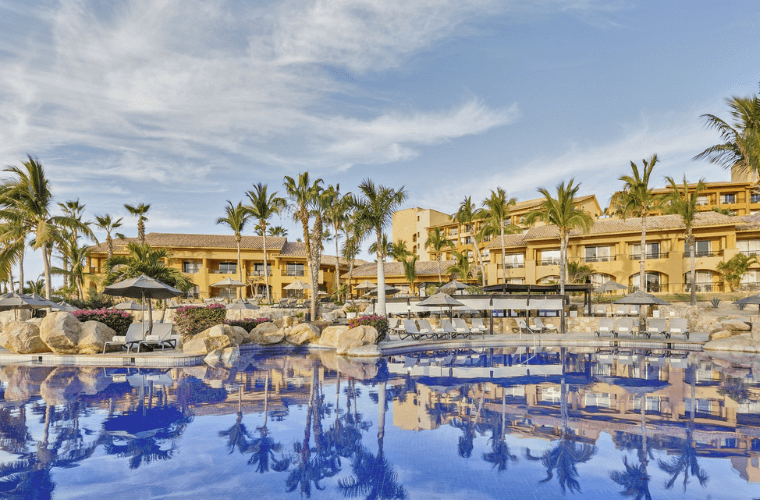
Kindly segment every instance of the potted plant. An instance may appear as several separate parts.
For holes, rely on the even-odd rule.
[[[358,307],[354,305],[351,305],[345,308],[346,316],[347,319],[352,319],[356,317],[358,312],[359,312]]]

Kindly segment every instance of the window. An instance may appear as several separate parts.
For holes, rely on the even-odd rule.
[[[461,238],[461,243],[464,244],[470,244],[473,242],[472,237],[468,236],[467,237]]]
[[[745,255],[749,256],[756,255],[760,255],[760,239],[756,239],[752,240],[737,240],[737,249]]]
[[[646,273],[646,292],[659,292],[661,289],[661,275],[658,273]],[[635,273],[631,278],[631,285],[635,290],[639,290],[640,284],[639,273]]]
[[[654,396],[645,396],[645,411],[660,412],[660,397]],[[642,397],[640,396],[634,396],[633,401],[633,411],[640,411],[641,407]]]
[[[610,246],[602,246],[590,247],[586,246],[585,249],[585,262],[606,262],[611,260],[610,250]]]
[[[183,294],[182,298],[195,299],[199,298],[199,286],[195,286]]]
[[[705,206],[709,204],[709,200],[708,196],[698,196],[697,199],[696,205],[699,206]]]
[[[760,203],[760,193],[752,193],[750,196],[750,202],[753,203]]]
[[[749,270],[743,275],[742,275],[740,284],[742,289],[747,290],[757,290],[760,286],[760,271],[756,270]]]
[[[524,254],[505,254],[505,266],[507,269],[514,268],[524,268]]]
[[[724,204],[733,204],[735,203],[736,195],[734,194],[725,194],[721,196],[721,203]]]
[[[237,262],[220,262],[218,272],[220,274],[235,274],[237,271]]]
[[[507,281],[508,284],[524,284],[524,278],[509,278]]]
[[[540,260],[541,265],[558,265],[560,260],[560,250],[545,250],[541,252],[541,262]]]
[[[608,409],[612,407],[612,397],[610,393],[585,392],[585,400],[584,402],[586,407],[593,407],[608,408]]]
[[[710,400],[706,399],[696,399],[695,409],[697,413],[705,413],[709,414],[711,410],[711,404]],[[692,407],[692,402],[691,398],[684,398],[685,408],[685,412],[690,412]]]
[[[256,263],[254,264],[254,268],[253,275],[256,276],[264,276],[264,264],[262,263]],[[267,264],[267,275],[271,275],[271,264]]]
[[[660,245],[658,241],[654,243],[646,243],[646,250],[645,259],[660,259]],[[639,244],[631,244],[632,252],[631,258],[635,260],[641,258],[641,245]]]
[[[614,276],[606,274],[600,273],[595,273],[590,275],[591,284],[595,288],[602,285],[608,281],[614,280]]]
[[[696,284],[696,292],[708,292],[715,291],[713,286],[712,271],[706,270],[699,270],[695,272]],[[686,291],[691,291],[690,273],[686,273],[684,282],[686,283]]]
[[[484,249],[482,253],[482,257],[485,261],[485,259],[490,259],[490,249]]]
[[[711,251],[711,241],[707,240],[696,240],[695,243],[695,253],[696,257],[708,257],[713,255]],[[690,253],[687,245],[687,247],[684,256],[689,259]]]
[[[190,274],[195,274],[200,272],[201,266],[201,261],[183,261],[183,273]]]
[[[305,265],[302,263],[288,263],[286,266],[286,276],[305,276]]]

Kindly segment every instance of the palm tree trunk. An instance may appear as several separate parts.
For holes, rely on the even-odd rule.
[[[505,285],[506,283],[506,258],[504,238],[504,229],[502,220],[500,220],[500,234],[501,242],[502,264],[502,280]]]
[[[237,266],[238,270],[239,280],[242,284],[242,276],[241,255],[241,251],[240,247],[241,237],[239,233],[236,234],[237,258]],[[242,287],[238,287],[238,299],[242,299]]]
[[[141,246],[145,244],[145,226],[141,216],[138,220],[138,238],[140,242]]]
[[[442,284],[442,278],[441,263],[442,253],[439,253],[437,258],[438,264],[437,266],[438,268],[439,284]]]
[[[647,292],[647,281],[645,268],[646,256],[646,212],[644,212],[642,216],[642,232],[640,246],[641,244],[640,265],[640,291]],[[640,332],[644,330],[644,306],[639,306],[639,330]]]
[[[694,238],[692,234],[692,230],[689,226],[687,239],[689,243],[690,263],[690,279],[691,283],[690,298],[690,305],[695,307],[696,303],[696,294],[695,271],[696,263]]]
[[[23,293],[24,275],[24,249],[23,247],[19,257],[19,287],[18,292],[19,294]],[[12,275],[11,276],[11,291],[13,290],[13,286]]]
[[[110,232],[107,232],[107,236],[106,240],[107,246],[107,258],[109,259],[113,257],[113,240],[111,236]]]
[[[348,278],[347,283],[347,294],[346,299],[352,298],[352,294],[351,294],[349,289],[350,289],[352,277],[354,266],[354,261],[352,257],[349,262]]]
[[[335,225],[335,239],[336,253],[335,276],[335,287],[336,299],[339,300],[340,298],[339,293],[340,279],[339,268],[340,264],[339,243],[338,239],[339,237],[338,227]]]
[[[50,278],[51,274],[50,265],[50,261],[49,256],[46,245],[43,245],[42,248],[43,257],[44,273],[46,282],[45,285],[45,298],[49,300],[51,296],[52,290]]]
[[[378,458],[382,458],[383,454],[384,426],[385,428],[386,387],[385,380],[379,383],[378,392]]]
[[[377,266],[378,286],[377,291],[377,307],[375,310],[375,314],[379,316],[386,316],[385,289],[385,284],[384,261],[382,245],[382,231],[377,231],[377,255],[378,259]],[[439,263],[439,273],[440,271],[440,261]]]
[[[265,285],[267,302],[267,303],[271,303],[268,275],[267,247],[266,234],[265,226],[266,224],[264,220],[260,221],[264,228],[264,231],[262,231],[263,239],[264,266]]]
[[[567,237],[566,230],[563,228],[560,233],[561,246],[560,251],[560,295],[564,296],[565,290],[565,281],[567,262],[566,252],[567,248]],[[563,308],[564,306],[564,297],[563,299]]]

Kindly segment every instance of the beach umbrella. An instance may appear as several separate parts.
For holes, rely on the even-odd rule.
[[[394,294],[399,292],[400,290],[396,288],[389,285],[385,285],[386,296],[387,295]],[[366,295],[377,295],[377,287],[375,287],[375,288],[369,291]]]
[[[184,293],[177,289],[145,275],[140,275],[139,277],[126,279],[122,281],[105,287],[103,293],[107,295],[131,298],[140,298],[144,304],[147,297],[149,316],[152,316],[151,303],[151,299],[167,299],[179,296]],[[151,323],[150,328],[153,328]]]
[[[143,306],[133,301],[127,301],[116,304],[111,309],[117,310],[127,310],[134,311],[143,309]]]
[[[59,310],[66,312],[72,312],[78,310],[78,308],[71,305],[64,301],[65,302],[58,303],[57,306]]]
[[[613,292],[614,291],[623,289],[627,289],[627,287],[612,280],[610,280],[605,283],[594,289],[594,292],[599,293]]]
[[[440,292],[417,303],[418,306],[427,307],[438,307],[442,310],[445,306],[449,308],[449,316],[451,319],[452,313],[452,307],[464,306],[464,304],[444,293]]]
[[[741,299],[740,299],[734,302],[736,304],[755,304],[759,305],[758,314],[759,316],[760,314],[760,294],[755,295],[751,296]]]
[[[670,303],[655,296],[641,291],[636,291],[636,292],[629,294],[613,303],[617,305],[670,305]]]
[[[364,281],[358,285],[354,286],[355,291],[356,290],[362,290],[376,288],[377,285],[367,280]]]
[[[231,310],[258,310],[259,308],[258,306],[250,303],[250,302],[240,299],[236,300],[226,307],[226,309]]]
[[[468,286],[462,283],[457,280],[453,280],[448,283],[444,285],[440,289],[440,291],[454,293],[461,290],[468,288]]]
[[[2,296],[0,296],[0,310],[14,310],[14,315],[17,319],[17,311],[20,309],[39,309],[51,307],[43,301],[40,301],[28,295],[23,295],[12,292]]]
[[[308,284],[300,280],[295,280],[294,282],[284,287],[282,287],[286,290],[306,290],[311,288],[312,287]]]
[[[221,281],[210,285],[211,287],[222,288],[228,289],[228,292],[231,292],[233,288],[242,288],[246,286],[246,284],[231,278],[227,278]]]

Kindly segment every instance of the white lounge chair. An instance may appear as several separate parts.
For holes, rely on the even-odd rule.
[[[601,337],[604,333],[604,335],[610,334],[608,335],[616,336],[616,332],[614,330],[614,319],[610,318],[601,318],[599,321],[599,329],[595,332],[597,337]]]
[[[132,323],[129,327],[125,335],[121,336],[114,336],[111,341],[104,342],[103,354],[105,354],[108,346],[119,346],[127,349],[127,352],[131,352],[131,349],[139,344],[143,340],[144,332],[149,331],[149,324],[140,322],[136,323]]]
[[[414,320],[404,320],[404,332],[399,334],[399,335],[402,340],[410,336],[414,340],[419,340],[423,337],[430,338],[435,338],[436,334],[431,331],[427,330],[420,330]]]
[[[537,317],[533,318],[529,318],[529,328],[535,333],[544,333],[546,329],[543,323],[540,318]]]
[[[689,338],[688,320],[685,318],[674,318],[670,320],[670,327],[667,332],[665,337],[669,338],[672,336],[677,334],[682,335],[688,340]]]
[[[598,304],[594,306],[594,308],[593,312],[595,316],[607,316],[607,305],[605,304]]]
[[[542,333],[547,332],[554,333],[558,333],[557,327],[552,324],[545,324],[540,317],[535,317],[534,322],[535,326],[539,328]]]
[[[431,335],[430,339],[431,338],[437,338],[444,335],[445,333],[442,327],[437,328],[433,327],[427,319],[419,319],[418,322],[420,332],[426,333]]]
[[[472,318],[471,323],[471,331],[474,335],[479,333],[484,336],[485,332],[489,330],[484,324],[482,318]]]
[[[456,331],[456,335],[469,338],[471,334],[476,332],[474,330],[468,327],[464,319],[458,318],[453,319],[453,326]],[[484,338],[484,330],[480,332]]]
[[[173,335],[173,324],[169,323],[154,323],[151,333],[138,343],[138,353],[142,347],[156,348],[161,347],[162,352],[167,347],[175,349],[180,337],[179,335]]]
[[[517,318],[516,320],[517,326],[519,330],[519,333],[527,333],[534,334],[535,332],[530,328],[528,326],[523,318]]]
[[[617,321],[617,326],[614,331],[614,337],[617,338],[621,334],[629,334],[633,336],[633,332],[634,326],[632,318],[622,318]]]
[[[616,309],[615,310],[615,315],[618,316],[627,316],[629,311],[629,307],[626,305],[617,305]]]
[[[644,333],[648,339],[653,335],[663,335],[663,337],[667,337],[669,335],[667,331],[665,319],[654,319],[650,318],[647,323],[647,329]]]

